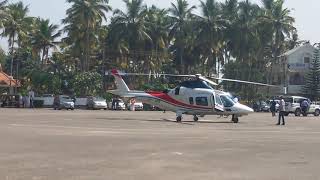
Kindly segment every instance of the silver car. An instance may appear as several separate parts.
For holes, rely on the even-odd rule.
[[[108,107],[105,99],[98,97],[93,97],[91,96],[87,98],[87,108],[90,109],[102,109],[107,110]]]
[[[55,96],[53,106],[53,107],[56,111],[57,109],[60,110],[62,109],[73,110],[75,109],[75,104],[73,100],[73,99],[66,95],[57,95],[59,96]]]

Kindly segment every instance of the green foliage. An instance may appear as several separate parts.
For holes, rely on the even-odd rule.
[[[79,73],[74,76],[73,82],[72,82],[75,94],[79,96],[84,95],[97,95],[101,92],[102,88],[102,77],[99,73],[95,72],[86,72],[82,73]]]
[[[199,7],[193,6],[186,0],[172,0],[171,7],[167,9],[160,9],[154,6],[150,7],[146,6],[143,0],[123,0],[125,6],[124,10],[114,10],[110,22],[103,25],[111,8],[108,0],[67,0],[70,6],[63,21],[65,37],[61,42],[57,42],[61,34],[57,26],[44,19],[31,17],[28,15],[29,9],[21,3],[7,3],[7,1],[0,1],[0,25],[1,35],[7,38],[9,43],[10,56],[4,56],[0,51],[0,60],[8,73],[13,65],[13,75],[22,80],[23,84],[21,91],[25,91],[29,85],[34,87],[38,93],[72,93],[72,88],[77,95],[98,94],[109,97],[102,92],[102,78],[98,71],[116,68],[129,72],[150,73],[173,73],[190,74],[201,73],[205,75],[218,74],[222,68],[226,78],[270,83],[273,75],[272,67],[280,54],[295,46],[298,41],[297,32],[293,26],[294,18],[290,16],[290,10],[284,7],[284,0],[264,0],[261,6],[249,1],[228,0],[224,2],[216,0],[201,0]],[[235,92],[248,99],[253,97],[257,90],[254,86],[226,83],[223,88]],[[157,79],[152,83],[143,85],[142,89],[164,90],[169,86]],[[130,86],[144,83],[148,80],[141,78],[136,78]],[[194,14],[196,8],[201,13]]]
[[[319,47],[315,50],[313,59],[311,63],[310,69],[305,78],[306,83],[304,87],[303,88],[303,93],[307,96],[313,100],[318,100],[320,96],[320,47]]]
[[[146,90],[161,91],[162,91],[169,88],[169,85],[166,83],[165,83],[159,79],[157,79],[152,82],[151,83],[143,84],[141,88],[139,89]]]
[[[34,70],[31,75],[30,78],[32,85],[33,88],[37,90],[37,93],[42,94],[48,93],[57,94],[61,93],[61,89],[60,91],[61,85],[61,81],[59,77],[59,76],[46,72],[41,71],[37,70]]]

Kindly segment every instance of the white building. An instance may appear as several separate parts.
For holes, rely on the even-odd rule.
[[[315,49],[311,44],[307,43],[303,45],[293,49],[281,55],[280,60],[276,65],[275,68],[275,72],[279,72],[275,75],[275,77],[274,81],[281,85],[285,87],[287,87],[287,93],[293,95],[297,95],[302,93],[302,89],[304,84],[305,84],[305,76],[306,74],[309,70],[311,62],[312,62],[313,56]]]

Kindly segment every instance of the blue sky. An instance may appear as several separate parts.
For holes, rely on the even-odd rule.
[[[320,0],[286,0],[285,4],[287,8],[292,9],[292,16],[296,18],[296,22],[295,26],[298,28],[298,32],[301,39],[305,40],[309,40],[314,43],[316,42],[320,42],[320,25],[319,21],[320,17],[319,9],[320,5]],[[66,0],[22,0],[25,4],[29,5],[30,11],[30,16],[39,16],[43,18],[48,18],[52,22],[56,24],[60,24],[61,20],[65,17],[65,11],[70,6],[66,2]],[[173,2],[176,0],[143,0],[148,5],[156,4],[159,7],[165,8],[170,7],[171,2]],[[121,0],[109,0],[111,6],[115,9],[122,9],[124,5]],[[195,5],[199,5],[199,0],[188,0],[189,4]],[[250,0],[253,2],[260,3],[262,0]],[[9,2],[16,2],[20,0],[9,0]],[[1,46],[5,46],[2,39]]]

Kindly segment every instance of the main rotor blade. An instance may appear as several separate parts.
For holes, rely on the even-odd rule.
[[[215,79],[223,81],[235,82],[249,84],[257,85],[261,86],[276,87],[281,87],[279,86],[273,85],[261,83],[255,82],[246,81],[231,79],[221,78],[217,78],[213,77],[213,79]]]
[[[218,84],[202,76],[199,76],[198,78],[214,86],[217,86]]]
[[[176,77],[197,77],[194,75],[179,75],[169,74],[153,73],[147,73],[149,74],[143,73],[127,73],[119,72],[119,75],[124,76],[154,76],[159,77],[163,76]],[[110,73],[108,72],[104,73],[107,75],[110,75]]]

